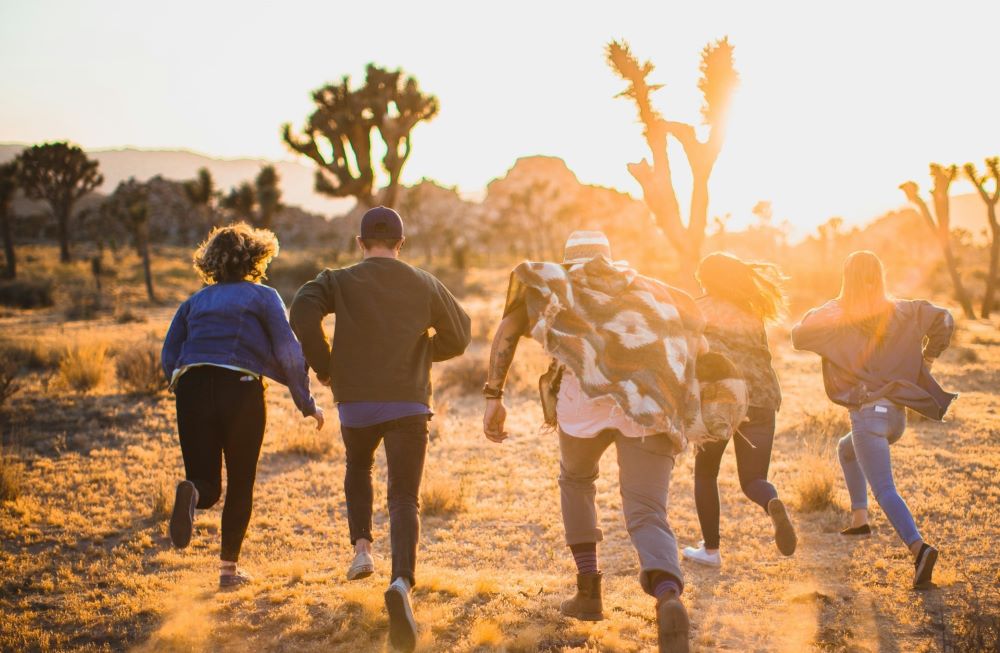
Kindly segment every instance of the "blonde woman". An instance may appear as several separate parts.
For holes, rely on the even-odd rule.
[[[930,582],[939,551],[924,541],[909,509],[894,485],[889,446],[901,437],[906,427],[906,407],[939,421],[957,395],[944,391],[931,375],[932,362],[948,347],[955,326],[951,313],[924,300],[897,300],[886,294],[883,265],[873,252],[857,251],[846,259],[840,296],[808,313],[792,331],[794,346],[822,355],[824,381],[829,399],[849,410],[852,429],[839,443],[839,456],[852,505],[852,524],[841,533],[846,536],[868,535],[867,485],[905,545],[909,548],[914,560],[914,587]]]
[[[297,408],[321,429],[325,417],[311,395],[303,352],[288,323],[282,301],[274,289],[261,284],[268,265],[278,252],[278,241],[272,232],[241,223],[214,229],[194,253],[194,266],[207,285],[182,303],[172,320],[161,354],[162,367],[175,392],[178,430],[187,479],[178,484],[169,530],[173,545],[184,549],[191,540],[195,510],[211,508],[220,499],[222,462],[226,464],[227,480],[221,532],[220,588],[246,584],[251,577],[236,566],[251,514],[256,469],[266,423],[263,376],[288,386]]]

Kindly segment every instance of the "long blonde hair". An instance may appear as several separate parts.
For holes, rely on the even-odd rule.
[[[784,290],[784,283],[786,279],[775,265],[768,263],[744,261],[732,255],[720,251],[708,255],[702,260],[695,276],[707,294],[730,302],[745,309],[766,321],[777,322],[787,313],[787,300]]]
[[[873,252],[866,250],[852,252],[844,262],[842,286],[838,300],[842,310],[846,326],[853,326],[859,328],[877,342],[881,342],[886,333],[888,325],[894,311],[894,302],[885,287],[885,274],[882,262]]]

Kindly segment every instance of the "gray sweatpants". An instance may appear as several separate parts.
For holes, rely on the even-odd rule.
[[[619,469],[620,488],[626,527],[640,560],[640,582],[644,590],[652,596],[651,577],[655,571],[667,572],[683,584],[683,577],[679,563],[676,539],[667,521],[668,490],[674,461],[674,445],[667,435],[657,435],[644,438],[630,438],[613,429],[607,429],[592,438],[579,438],[560,433],[561,467],[560,474],[561,504],[567,545],[571,545],[603,541],[603,534],[598,525],[595,499],[600,457],[613,442],[616,447]]]

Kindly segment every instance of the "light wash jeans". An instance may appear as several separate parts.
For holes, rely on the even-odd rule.
[[[839,441],[838,454],[851,500],[851,509],[868,509],[866,485],[870,485],[873,495],[902,540],[908,546],[922,539],[909,509],[896,490],[893,477],[889,446],[901,437],[906,427],[906,409],[886,400],[880,400],[849,412],[852,431]]]
[[[640,584],[648,594],[653,595],[652,579],[656,571],[668,573],[683,587],[683,574],[680,567],[676,539],[667,519],[668,492],[674,461],[674,444],[667,434],[658,434],[643,438],[627,437],[615,429],[605,429],[592,438],[573,437],[560,431],[561,468],[559,480],[562,512],[567,545],[601,542],[604,535],[599,527],[595,499],[600,457],[612,443],[616,446],[619,469],[620,490],[626,527],[640,560]]]

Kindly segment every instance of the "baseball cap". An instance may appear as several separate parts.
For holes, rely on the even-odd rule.
[[[383,206],[377,206],[366,211],[361,220],[360,233],[362,239],[380,239],[397,240],[403,238],[403,222],[400,215],[393,209]]]

